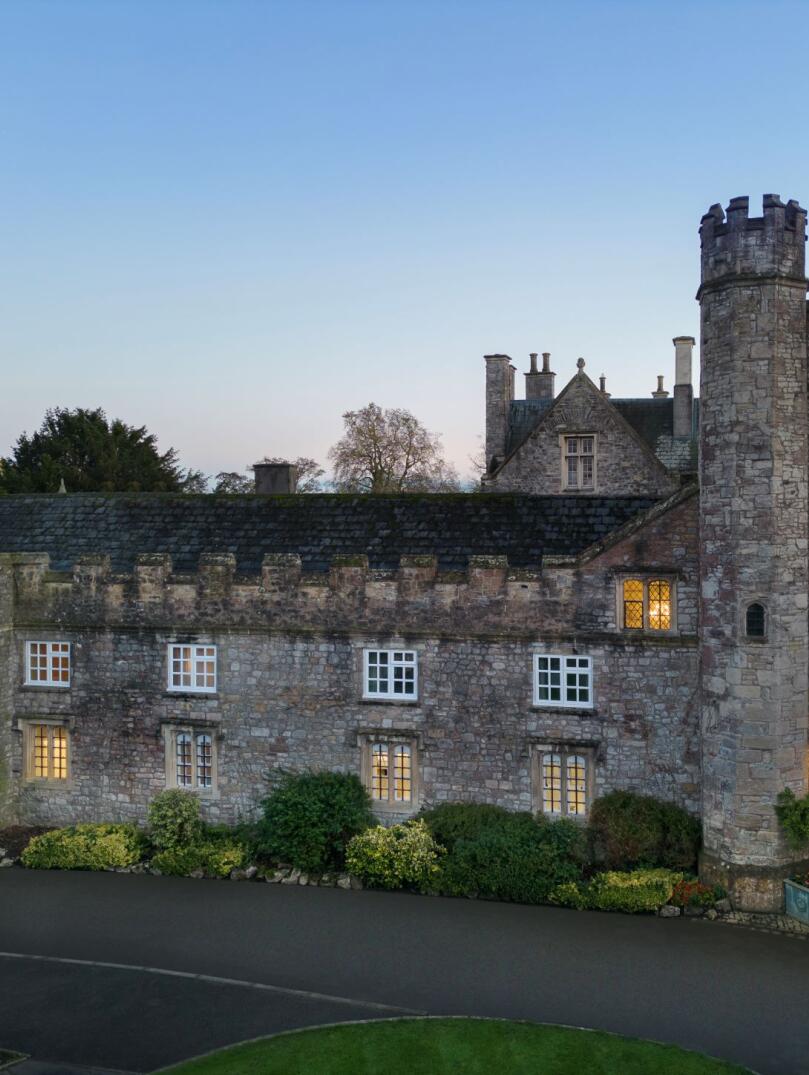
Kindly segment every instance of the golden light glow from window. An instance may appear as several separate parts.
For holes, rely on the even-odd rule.
[[[387,744],[374,743],[372,749],[372,764],[371,795],[373,800],[389,800],[389,762]]]
[[[569,755],[567,759],[567,785],[566,789],[567,803],[567,814],[572,815],[583,816],[586,811],[586,773],[585,758],[580,755]]]
[[[653,630],[669,630],[671,626],[671,587],[669,582],[664,580],[654,580],[649,582],[649,627]]]
[[[562,784],[561,779],[561,760],[559,754],[545,754],[542,759],[542,780],[543,810],[547,813],[561,813]]]
[[[67,733],[63,727],[47,725],[35,725],[33,731],[33,759],[32,776],[40,778],[67,779]]]
[[[628,629],[643,629],[643,581],[636,579],[626,579],[623,584],[624,620],[624,627]]]
[[[394,800],[401,802],[410,802],[412,794],[411,759],[411,747],[401,744],[394,747]]]

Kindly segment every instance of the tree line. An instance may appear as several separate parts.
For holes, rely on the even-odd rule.
[[[32,434],[21,433],[9,457],[0,458],[0,494],[71,492],[154,492],[230,494],[254,492],[255,485],[250,466],[243,472],[223,471],[209,478],[199,470],[182,468],[175,448],[160,453],[156,436],[142,427],[131,426],[119,419],[108,419],[103,409],[49,408],[39,429]],[[429,431],[413,414],[403,408],[382,408],[373,402],[360,409],[343,413],[344,433],[328,452],[331,476],[312,458],[302,457],[292,460],[266,456],[259,462],[293,462],[298,468],[298,492],[305,493],[328,491],[372,494],[456,491],[462,487],[456,470],[445,458],[440,436]]]

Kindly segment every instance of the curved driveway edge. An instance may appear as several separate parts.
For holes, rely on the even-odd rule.
[[[383,893],[107,874],[13,871],[0,874],[0,951],[83,962],[61,963],[21,958],[0,959],[0,980],[5,1000],[0,1018],[0,1044],[43,1059],[143,1072],[237,1041],[296,1027],[386,1015],[378,1004],[439,1015],[483,1015],[589,1027],[675,1044],[746,1065],[765,1075],[809,1075],[809,1042],[805,1019],[805,987],[809,948],[794,937],[756,933],[698,919],[663,919]],[[182,972],[181,978],[148,969]]]

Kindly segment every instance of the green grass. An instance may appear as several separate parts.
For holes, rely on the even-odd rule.
[[[603,1075],[739,1075],[747,1070],[677,1048],[598,1032],[496,1020],[443,1019],[408,1019],[336,1026],[277,1036],[239,1045],[169,1068],[173,1075],[331,1075],[444,1075],[491,1075],[494,1071],[506,1075]]]

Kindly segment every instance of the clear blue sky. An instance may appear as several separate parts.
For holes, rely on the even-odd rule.
[[[672,382],[674,334],[697,334],[698,222],[710,202],[771,191],[809,201],[806,4],[538,2],[159,0],[5,0],[0,7],[0,357],[0,453],[6,453],[21,430],[37,427],[47,406],[103,406],[110,415],[149,427],[188,464],[214,474],[267,454],[325,456],[342,428],[340,414],[369,402],[406,407],[443,436],[449,456],[463,469],[483,427],[483,353],[507,352],[524,371],[529,351],[551,351],[560,388],[582,354],[593,378],[604,372],[615,395],[649,395],[659,372]]]

